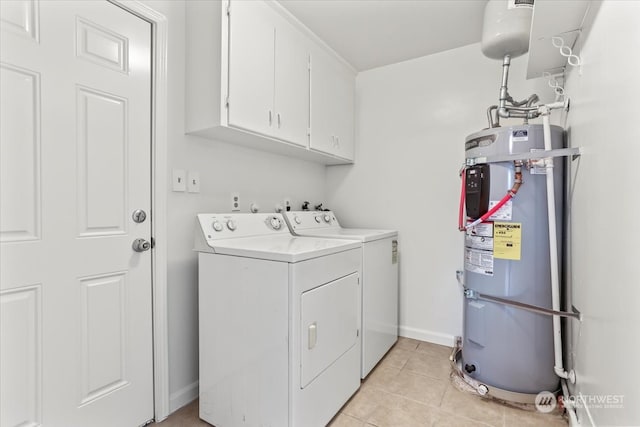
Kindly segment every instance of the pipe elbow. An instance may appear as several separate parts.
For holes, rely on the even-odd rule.
[[[573,384],[575,384],[576,380],[575,370],[566,371],[561,367],[557,366],[554,366],[554,371],[557,376],[563,379],[568,380]]]
[[[497,111],[499,117],[504,118],[510,118],[510,112],[504,107],[500,107]]]

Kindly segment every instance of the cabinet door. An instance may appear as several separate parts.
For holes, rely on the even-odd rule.
[[[354,149],[353,121],[354,117],[354,77],[347,68],[324,52],[315,51],[311,61],[311,126],[310,147],[315,150],[348,159],[353,159]]]
[[[309,51],[306,37],[299,32],[283,18],[279,17],[276,25],[275,46],[275,99],[274,108],[275,112],[274,135],[283,140],[306,147],[308,143],[309,111]]]
[[[229,51],[229,94],[228,123],[232,126],[267,135],[272,133],[272,126],[275,116],[273,109],[274,97],[274,53],[275,31],[274,20],[275,13],[265,2],[247,1],[234,1],[231,5]]]
[[[334,118],[336,127],[337,147],[336,155],[344,158],[353,160],[355,147],[355,129],[354,125],[355,115],[355,78],[349,70],[341,68],[336,71],[335,80],[333,80],[334,88],[334,98],[335,106],[334,111],[335,115]]]

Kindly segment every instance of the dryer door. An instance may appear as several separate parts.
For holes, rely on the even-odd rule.
[[[306,387],[328,367],[348,350],[356,344],[358,336],[358,274],[354,273],[303,293],[301,297],[301,329],[302,333],[301,348],[301,388]]]

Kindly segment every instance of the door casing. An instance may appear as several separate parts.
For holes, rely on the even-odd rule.
[[[161,421],[169,415],[168,324],[167,307],[167,267],[168,263],[167,240],[167,196],[166,191],[167,173],[167,128],[162,124],[167,123],[168,116],[167,87],[168,83],[166,69],[167,65],[167,40],[168,20],[164,15],[139,1],[119,0],[107,0],[150,23],[152,27],[152,87],[151,91],[152,103],[152,127],[151,131],[152,143],[151,155],[152,219],[152,237],[155,243],[152,253],[153,360],[154,364],[154,416],[156,421]]]

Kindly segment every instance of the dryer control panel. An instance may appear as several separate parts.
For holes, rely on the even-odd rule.
[[[284,213],[285,219],[292,230],[319,229],[326,229],[341,228],[333,212],[331,211],[292,211]]]

